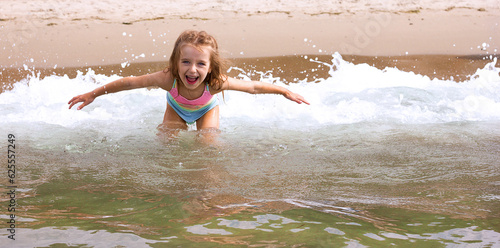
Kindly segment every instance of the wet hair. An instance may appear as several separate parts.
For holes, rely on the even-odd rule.
[[[169,67],[164,71],[170,71],[175,79],[180,80],[178,64],[181,53],[181,48],[186,45],[190,45],[201,51],[203,47],[208,46],[210,53],[210,71],[207,75],[204,82],[210,86],[218,90],[221,88],[226,77],[223,73],[226,62],[219,54],[217,42],[214,37],[203,31],[187,30],[180,34],[174,46],[169,62]]]

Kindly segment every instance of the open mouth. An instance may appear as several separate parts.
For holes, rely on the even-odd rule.
[[[194,77],[186,76],[186,80],[188,84],[195,84],[198,80],[199,77]]]

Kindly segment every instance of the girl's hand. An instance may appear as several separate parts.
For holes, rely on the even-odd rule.
[[[95,98],[93,93],[91,92],[84,94],[73,97],[68,103],[69,105],[70,103],[69,109],[70,109],[76,104],[80,102],[84,102],[79,106],[78,106],[77,110],[81,110],[84,107],[93,102]]]
[[[310,105],[301,95],[294,93],[290,91],[289,91],[283,95],[286,97],[286,98],[299,104],[304,103]]]

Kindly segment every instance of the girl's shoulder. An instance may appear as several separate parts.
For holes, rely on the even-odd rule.
[[[216,94],[228,89],[228,83],[230,79],[231,78],[226,75],[222,75],[222,76],[213,82],[209,84],[208,83],[211,95]]]
[[[169,70],[163,70],[150,74],[149,75],[150,79],[153,85],[161,88],[165,90],[169,91],[173,88],[174,78],[172,74]]]

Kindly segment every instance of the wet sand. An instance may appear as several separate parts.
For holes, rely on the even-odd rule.
[[[396,68],[403,71],[411,72],[433,78],[462,82],[469,79],[478,68],[482,68],[494,58],[498,58],[498,55],[487,56],[477,55],[462,56],[450,55],[419,55],[397,56],[372,56],[344,55],[342,59],[355,64],[365,63],[379,69],[390,68]],[[236,58],[230,60],[230,66],[244,70],[250,78],[257,80],[261,77],[257,72],[268,72],[288,83],[295,83],[301,81],[313,82],[318,79],[327,78],[330,68],[321,63],[331,64],[332,56],[328,55],[290,55],[284,56],[253,58]],[[3,68],[0,78],[3,86],[0,90],[2,92],[11,88],[13,84],[25,78],[29,75],[38,75],[42,78],[52,75],[67,75],[71,78],[75,77],[78,71],[86,72],[89,68],[98,74],[111,75],[116,74],[122,76],[135,76],[155,72],[163,69],[169,64],[165,62],[142,62],[130,64],[124,67],[120,64],[73,67],[43,68]],[[238,77],[241,71],[232,69],[228,72],[228,76]]]
[[[84,71],[88,68],[107,75],[114,74],[125,76],[141,74],[159,70],[165,67],[174,42],[180,32],[187,29],[206,30],[218,39],[223,56],[231,60],[233,66],[256,71],[272,71],[273,75],[290,82],[307,79],[312,80],[327,76],[328,68],[310,60],[318,58],[320,62],[331,63],[331,55],[335,52],[341,53],[346,61],[357,63],[367,63],[378,68],[393,67],[406,71],[411,71],[434,78],[463,81],[498,55],[500,36],[499,27],[500,15],[496,8],[463,7],[440,9],[429,9],[415,8],[396,10],[381,10],[371,9],[352,11],[327,12],[315,11],[306,12],[294,11],[262,11],[222,12],[224,16],[215,15],[216,11],[208,12],[194,16],[183,14],[146,13],[140,18],[138,14],[121,17],[105,14],[81,18],[75,13],[56,13],[51,16],[50,9],[41,14],[43,6],[33,15],[29,15],[10,6],[11,12],[0,17],[0,31],[5,35],[0,41],[0,80],[5,88],[33,73],[43,76],[52,74],[74,76],[77,70]],[[239,72],[228,73],[233,76]]]
[[[118,20],[80,19],[34,18],[23,20],[13,17],[0,20],[0,29],[4,36],[1,41],[0,67],[42,67],[46,68],[61,67],[76,67],[139,62],[155,62],[168,60],[175,39],[185,29],[206,30],[217,38],[223,55],[228,58],[247,58],[310,54],[326,55],[338,52],[344,55],[385,56],[442,54],[449,55],[486,55],[497,54],[500,46],[500,32],[494,32],[499,30],[500,14],[495,10],[461,8],[448,10],[421,10],[398,12],[367,11],[359,13],[327,13],[315,15],[295,17],[277,13],[261,13],[257,15],[242,15],[226,18],[191,18],[171,16],[164,16],[130,21],[123,18]]]

